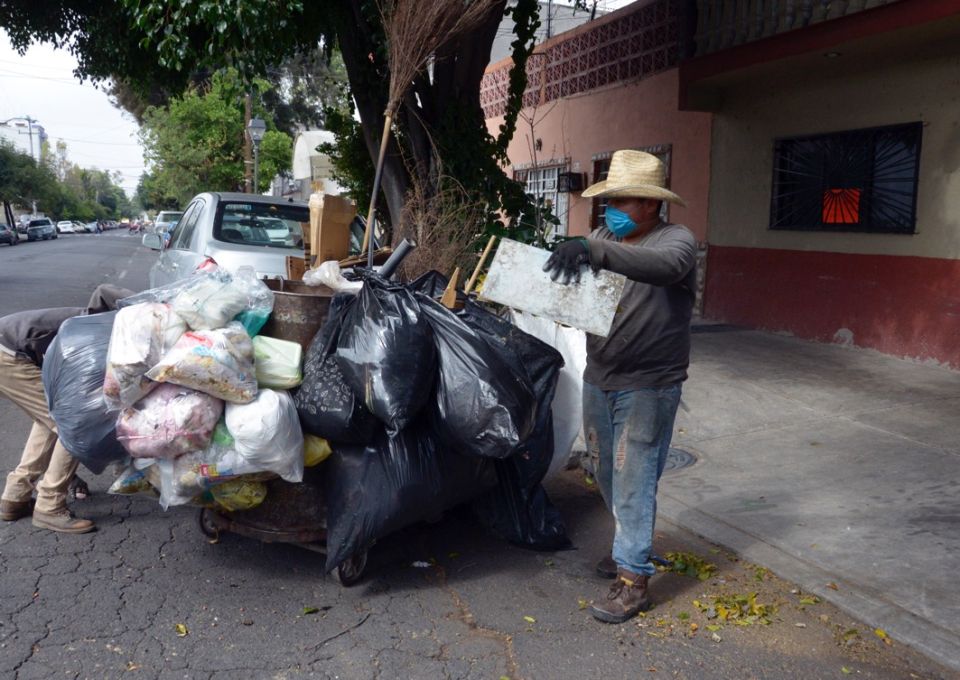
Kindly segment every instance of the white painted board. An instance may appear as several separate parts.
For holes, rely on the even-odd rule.
[[[580,283],[566,285],[553,281],[542,268],[551,254],[547,251],[504,238],[500,244],[484,282],[481,294],[481,298],[515,309],[530,313],[604,337],[608,335],[627,279],[622,275],[607,271],[594,272],[588,267],[584,267]]]

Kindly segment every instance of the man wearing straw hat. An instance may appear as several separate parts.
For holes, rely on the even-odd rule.
[[[591,606],[592,615],[603,622],[620,623],[651,607],[647,581],[656,572],[651,560],[658,483],[670,446],[674,421],[689,363],[691,318],[695,295],[695,237],[685,226],[666,223],[659,218],[662,200],[684,206],[682,199],[666,188],[664,164],[652,154],[625,149],[613,153],[607,179],[585,189],[583,197],[607,197],[605,225],[587,237],[564,242],[553,253],[544,268],[556,282],[578,283],[585,266],[624,274],[628,279],[608,337],[587,335],[587,363],[583,378],[583,417],[588,449],[602,495],[616,522],[612,554],[596,565],[599,574],[615,580],[606,596]]]

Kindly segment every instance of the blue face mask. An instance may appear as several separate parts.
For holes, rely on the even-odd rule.
[[[616,236],[622,238],[628,236],[637,228],[637,224],[626,213],[607,204],[605,211],[605,220],[607,228]]]

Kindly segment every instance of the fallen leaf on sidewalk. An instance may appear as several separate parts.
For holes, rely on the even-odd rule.
[[[805,623],[799,622],[798,622],[793,625],[798,628],[805,628],[807,627]]]
[[[836,583],[831,582],[826,584],[826,587],[830,589],[835,591],[839,590],[839,589]]]
[[[723,627],[722,626],[715,624],[708,624],[706,627],[708,631],[714,632],[719,630]]]
[[[881,639],[887,645],[893,644],[888,635],[883,629],[878,628],[874,630],[875,635]]]
[[[808,596],[800,598],[799,603],[802,605],[814,605],[819,603],[820,599],[815,596]]]
[[[183,623],[178,623],[174,626],[177,636],[181,637],[185,637],[188,633],[188,629]]]
[[[702,581],[707,580],[716,573],[717,569],[715,565],[692,553],[676,552],[668,552],[665,557],[671,563],[669,567],[665,567],[664,570],[673,572],[698,579]]]
[[[841,672],[846,675],[851,674],[852,670],[846,666],[842,666],[841,668]]]
[[[589,604],[587,600],[583,598],[579,598],[578,601],[578,609],[582,610],[587,608],[588,604]]]
[[[536,619],[535,618],[531,616],[525,615],[524,617],[523,615],[523,620],[530,624],[536,623]]]
[[[722,639],[717,633],[713,633],[711,637],[713,641],[718,643],[722,641]]]
[[[319,608],[311,606],[304,606],[302,613],[304,615],[310,615],[318,613],[320,611]]]

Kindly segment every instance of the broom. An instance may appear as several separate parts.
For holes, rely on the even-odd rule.
[[[384,126],[377,161],[373,187],[366,222],[366,228],[361,253],[367,251],[369,268],[373,267],[372,236],[375,224],[374,209],[381,182],[384,159],[394,115],[403,96],[418,72],[423,69],[431,55],[442,45],[482,22],[493,8],[503,0],[431,0],[427,3],[420,0],[385,0],[380,7],[386,34],[388,63],[390,78]]]

